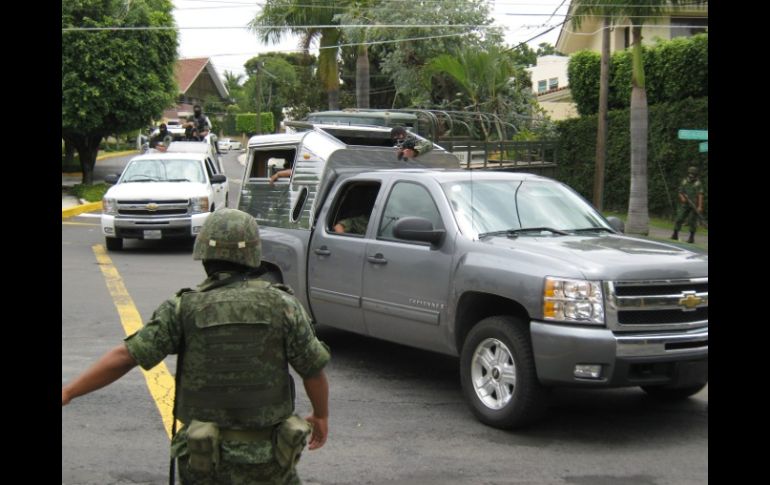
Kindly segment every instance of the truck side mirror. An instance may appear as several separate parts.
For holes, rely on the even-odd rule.
[[[442,229],[434,229],[433,224],[427,219],[419,217],[403,217],[396,222],[393,231],[393,235],[397,238],[406,240],[427,242],[433,245],[439,245],[443,239],[446,231]]]
[[[620,219],[616,217],[612,216],[606,218],[612,228],[616,231],[620,233],[624,233],[624,222]]]
[[[106,175],[104,180],[107,184],[111,184],[112,185],[116,184],[119,178],[119,174],[108,174],[110,175]]]
[[[211,184],[217,184],[226,182],[227,180],[226,176],[222,174],[215,174],[210,177]]]

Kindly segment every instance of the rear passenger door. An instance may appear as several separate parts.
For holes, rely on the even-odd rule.
[[[355,180],[341,185],[334,198],[328,202],[319,220],[309,245],[308,264],[308,285],[310,305],[316,322],[366,335],[361,303],[362,275],[367,238],[373,229],[370,222],[363,233],[336,233],[334,227],[342,219],[365,215],[371,216],[381,185],[380,181],[370,180]]]

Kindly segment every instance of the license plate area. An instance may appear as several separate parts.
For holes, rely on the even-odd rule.
[[[162,231],[160,230],[144,230],[143,233],[143,238],[146,239],[161,239],[162,237]]]

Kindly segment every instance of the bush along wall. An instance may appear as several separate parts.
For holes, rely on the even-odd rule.
[[[683,129],[708,129],[708,97],[702,98],[687,98],[678,102],[662,103],[649,107],[647,176],[648,174],[648,209],[651,215],[658,217],[673,218],[676,210],[678,185],[686,174],[687,167],[693,163],[699,167],[701,181],[704,185],[704,217],[708,220],[708,154],[698,152],[699,141],[678,139],[678,130]],[[589,201],[593,198],[597,120],[597,115],[593,115],[556,122],[559,139],[559,164],[556,178],[568,184]],[[608,117],[608,145],[605,172],[604,209],[622,212],[627,212],[630,185],[630,109],[610,110]]]
[[[653,47],[643,47],[643,57],[648,105],[652,105],[664,102],[672,102],[690,97],[697,98],[708,96],[708,34],[701,34],[688,38],[677,38],[659,43]],[[598,100],[600,69],[600,53],[588,51],[581,51],[570,56],[568,71],[571,92],[579,113],[584,116],[597,113],[598,108]],[[619,109],[628,108],[630,103],[632,66],[632,55],[630,49],[612,54],[610,62],[608,109]]]

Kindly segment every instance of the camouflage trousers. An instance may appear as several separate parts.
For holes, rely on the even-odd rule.
[[[213,473],[204,473],[188,468],[188,456],[178,457],[178,470],[182,485],[301,485],[301,481],[298,476],[294,467],[287,471],[283,469],[274,461],[256,464],[233,463],[225,461],[221,461]]]
[[[688,204],[680,204],[677,210],[677,215],[675,221],[674,230],[678,231],[686,221],[691,233],[695,233],[697,228],[698,220],[698,215],[695,209]]]

